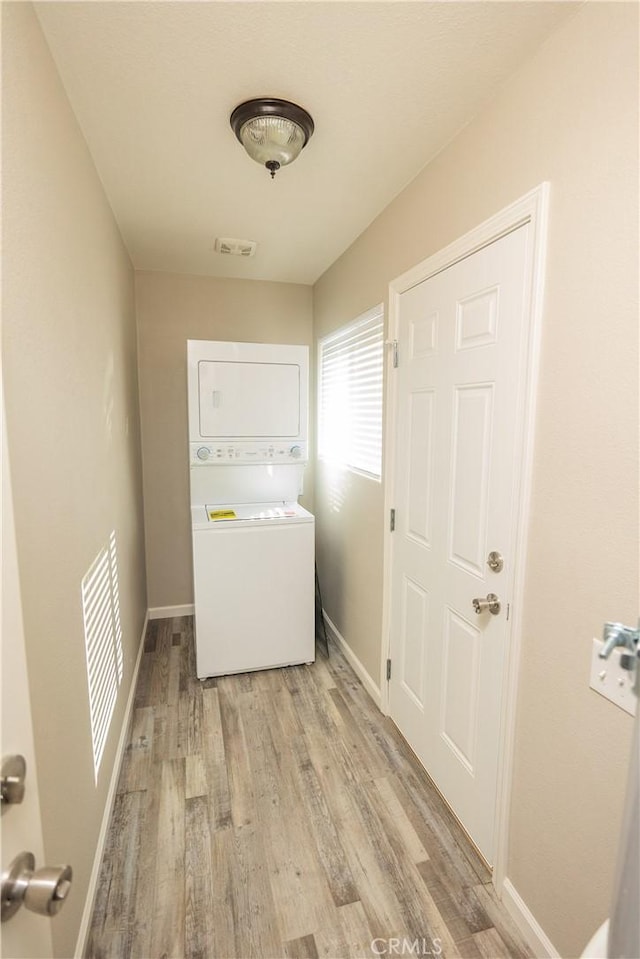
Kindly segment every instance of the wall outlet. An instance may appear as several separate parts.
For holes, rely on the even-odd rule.
[[[620,656],[622,649],[615,648],[607,659],[599,659],[599,653],[604,645],[604,641],[594,638],[592,647],[590,684],[591,688],[630,714],[635,716],[638,702],[638,696],[634,689],[636,674],[640,665],[640,661],[636,658],[636,668],[630,671],[623,669],[620,665]]]

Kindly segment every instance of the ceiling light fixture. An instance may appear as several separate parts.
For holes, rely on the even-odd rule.
[[[243,145],[249,156],[257,162],[265,165],[274,179],[276,171],[295,160],[314,132],[314,123],[308,112],[299,106],[289,101],[271,98],[257,98],[242,103],[235,108],[230,117],[230,123],[238,139]]]

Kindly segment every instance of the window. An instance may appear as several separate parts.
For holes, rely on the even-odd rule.
[[[320,458],[364,473],[379,479],[381,475],[382,453],[383,363],[384,322],[383,307],[379,306],[363,315],[354,322],[321,339],[319,343],[319,412],[318,449]]]

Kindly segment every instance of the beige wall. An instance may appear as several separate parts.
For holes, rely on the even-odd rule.
[[[605,619],[634,623],[638,615],[638,5],[589,3],[556,33],[502,90],[500,95],[396,199],[318,282],[313,290],[316,334],[323,334],[385,298],[388,282],[545,180],[551,184],[548,261],[524,621],[508,875],[562,956],[576,956],[607,913],[632,726],[631,718],[587,688],[591,637],[600,634]],[[324,607],[377,683],[379,677],[383,490],[354,475],[343,494],[340,516],[331,511],[337,492],[319,468],[315,494],[320,572],[324,575]]]
[[[186,339],[202,339],[311,345],[311,288],[300,285],[145,272],[135,274],[139,349],[140,404],[141,411],[148,594],[150,608],[193,603],[189,493],[186,349]],[[307,467],[303,504],[312,506],[312,471]]]
[[[21,588],[47,863],[71,862],[75,877],[70,900],[52,925],[56,957],[73,955],[146,608],[142,521],[133,272],[94,167],[59,80],[31,4],[3,4],[3,355],[9,442]],[[94,776],[80,582],[113,530],[117,538],[124,672],[98,781]]]

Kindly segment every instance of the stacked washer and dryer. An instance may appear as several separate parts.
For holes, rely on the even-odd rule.
[[[198,678],[312,662],[315,658],[314,559],[314,516],[298,503],[308,451],[308,348],[301,346],[189,340],[187,346],[191,508],[194,580],[196,659]]]

